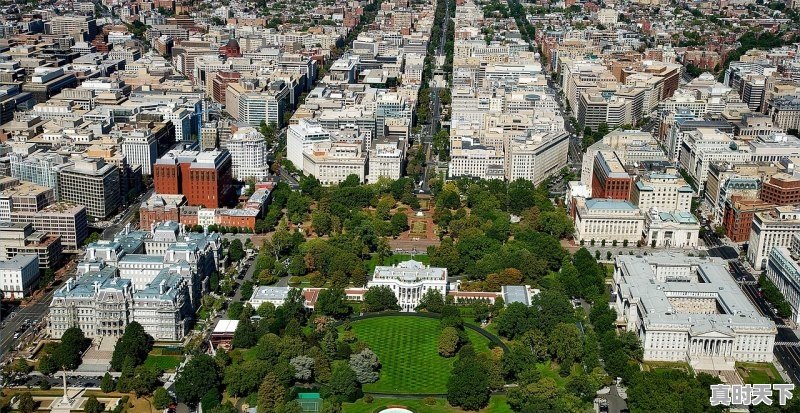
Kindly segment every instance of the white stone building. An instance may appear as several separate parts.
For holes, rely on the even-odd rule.
[[[26,297],[30,293],[39,277],[39,262],[38,255],[34,254],[18,254],[7,260],[0,261],[0,286],[4,299],[20,299]]]
[[[369,153],[367,183],[375,183],[381,177],[386,177],[393,180],[397,180],[401,177],[402,167],[405,156],[404,146],[406,141],[398,141],[388,140],[374,143]]]
[[[232,161],[232,174],[235,180],[244,181],[252,177],[257,182],[263,181],[269,174],[267,159],[267,147],[263,136],[259,131],[252,127],[244,127],[238,129],[227,142],[227,148],[231,155]]]
[[[249,305],[254,309],[258,309],[263,304],[267,302],[271,303],[277,307],[283,305],[288,296],[288,294],[291,288],[289,287],[263,286],[259,286],[255,288],[251,297],[248,301]]]
[[[780,291],[791,308],[791,319],[796,323],[800,322],[800,235],[793,235],[791,247],[776,247],[772,249],[769,258],[766,268],[766,275],[776,286]]]
[[[661,253],[648,256],[617,256],[614,273],[614,303],[611,304],[618,314],[617,324],[639,336],[644,352],[643,360],[689,362],[694,369],[714,370],[733,370],[736,362],[772,362],[774,342],[777,330],[773,321],[761,315],[745,296],[727,270],[725,261],[717,258],[690,257],[684,254]]]
[[[644,231],[645,245],[649,246],[671,248],[693,248],[697,246],[699,235],[700,225],[696,218],[688,211],[660,212],[655,209],[650,209],[646,216]]]
[[[402,311],[409,312],[415,310],[426,291],[433,289],[439,290],[444,298],[448,292],[447,269],[427,266],[418,261],[408,260],[392,266],[376,266],[372,279],[368,282],[367,287],[386,286],[392,290],[397,298]]]
[[[479,143],[474,139],[466,137],[451,137],[450,142],[450,161],[448,165],[448,177],[472,177],[486,179],[504,179],[505,171],[505,157],[501,148],[497,148],[493,146],[487,146]]]
[[[792,206],[781,206],[769,213],[756,213],[753,218],[747,254],[748,261],[754,269],[759,270],[764,268],[771,252],[774,247],[789,247],[794,236],[800,233],[800,209]]]
[[[569,135],[565,132],[560,131],[546,134],[541,133],[533,134],[515,139],[510,139],[507,145],[505,167],[506,165],[505,178],[509,181],[524,179],[538,184],[559,171],[567,165],[569,146]]]
[[[124,138],[122,145],[122,153],[126,156],[128,164],[134,167],[138,165],[142,167],[142,174],[148,175],[152,175],[152,166],[158,158],[158,143],[155,137],[149,129],[142,129],[140,130],[134,130],[123,134]]]
[[[322,185],[333,185],[341,182],[351,175],[357,175],[360,182],[364,182],[365,178],[367,157],[364,150],[362,141],[350,142],[338,142],[325,141],[315,143],[303,152],[302,170],[305,174],[315,176]]]
[[[631,202],[636,205],[642,210],[648,210],[655,208],[661,211],[676,211],[689,212],[691,208],[691,202],[694,190],[676,173],[651,173],[646,175],[641,175],[631,189]]]
[[[575,240],[589,243],[593,240],[598,243],[605,239],[606,243],[616,241],[634,244],[642,239],[645,217],[641,210],[629,202],[610,199],[590,199],[576,198],[575,203]]]
[[[749,150],[740,148],[731,135],[720,131],[708,128],[702,128],[685,133],[680,152],[680,165],[694,180],[698,187],[702,191],[709,172],[710,163],[715,162],[745,163],[750,161],[751,157]]]
[[[86,256],[77,266],[76,275],[55,291],[50,306],[48,331],[52,338],[60,338],[66,329],[76,326],[81,328],[87,337],[119,337],[130,322],[137,321],[144,327],[145,331],[159,341],[181,341],[191,326],[190,322],[200,304],[200,299],[211,272],[224,269],[220,266],[221,248],[219,234],[182,234],[177,223],[167,222],[156,227],[150,232],[140,231],[130,232],[126,230],[116,236],[115,241],[99,241],[88,246]]]
[[[310,148],[312,144],[316,142],[329,141],[331,138],[330,133],[321,126],[318,122],[304,119],[300,119],[298,123],[294,125],[289,125],[287,133],[287,158],[297,169],[302,169],[303,161],[303,153],[305,149]]]

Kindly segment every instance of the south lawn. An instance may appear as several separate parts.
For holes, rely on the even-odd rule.
[[[343,406],[343,413],[371,413],[383,406],[404,406],[415,412],[424,413],[453,413],[464,412],[461,409],[450,406],[445,399],[439,398],[435,399],[435,404],[431,405],[426,405],[422,399],[404,399],[382,398],[375,398],[373,402],[368,404],[362,399],[354,403],[345,403]],[[512,413],[511,409],[507,404],[505,396],[492,396],[488,406],[480,411],[482,413]]]
[[[380,379],[375,383],[365,384],[362,389],[368,393],[403,394],[446,394],[446,387],[455,358],[445,358],[438,355],[437,347],[440,330],[439,319],[411,316],[387,316],[356,321],[352,323],[352,330],[360,340],[366,343],[377,355],[382,365]],[[477,352],[489,351],[489,340],[472,330],[467,330],[469,338]]]

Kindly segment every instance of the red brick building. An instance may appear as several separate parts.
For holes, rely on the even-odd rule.
[[[633,179],[627,172],[621,162],[613,151],[601,151],[596,154],[592,176],[592,198],[598,198],[624,200],[628,200]]]
[[[226,71],[217,72],[212,82],[212,98],[219,103],[226,104],[226,91],[228,84],[238,83],[241,76],[240,72]]]
[[[777,205],[795,205],[800,204],[800,179],[790,174],[784,173],[774,174],[768,181],[763,183],[760,196],[761,200],[765,202]]]
[[[775,205],[763,201],[759,199],[745,199],[740,196],[734,195],[726,202],[723,219],[723,224],[726,230],[726,236],[734,242],[743,242],[749,239],[753,218],[756,212],[766,212],[775,208]]]
[[[234,57],[240,57],[242,56],[239,44],[235,39],[230,39],[227,44],[219,48],[219,53],[229,58]]]
[[[147,230],[153,225],[162,222],[170,221],[175,222],[180,222],[180,208],[186,201],[184,195],[166,195],[154,193],[151,197],[144,201],[140,207],[139,211],[140,217],[140,228]]]
[[[218,150],[201,152],[192,150],[173,150],[166,154],[155,163],[153,170],[153,177],[156,193],[175,195],[181,194],[185,196],[188,205],[210,208],[217,208],[229,204],[233,196],[232,167],[231,156],[227,150]]]
[[[224,227],[228,227],[247,228],[255,232],[256,219],[259,211],[254,209],[219,209],[217,217],[217,224]]]

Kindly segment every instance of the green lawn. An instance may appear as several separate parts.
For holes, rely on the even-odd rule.
[[[684,362],[673,362],[651,361],[647,361],[642,363],[642,369],[646,371],[656,371],[675,370],[679,370],[689,374],[693,374],[692,370],[688,363]]]
[[[394,254],[384,259],[383,265],[387,266],[397,264],[397,263],[411,259],[411,255],[407,254]],[[429,257],[425,254],[414,254],[413,259],[427,265],[430,263]],[[376,265],[378,265],[377,260],[377,255],[372,255],[368,262],[370,270],[369,272],[373,273]]]
[[[155,366],[165,371],[174,371],[181,362],[183,358],[182,356],[161,355],[157,355],[149,354],[143,365],[150,367],[151,366]]]
[[[351,324],[357,337],[364,342],[377,354],[382,366],[379,382],[363,385],[364,392],[403,394],[444,394],[454,358],[444,358],[438,355],[437,346],[440,329],[438,319],[409,316],[390,316],[357,321]],[[488,340],[476,333],[471,332],[467,334],[477,351],[488,350]]]
[[[783,383],[783,380],[773,364],[769,363],[736,363],[736,368],[746,384],[768,384]]]
[[[384,406],[404,406],[417,413],[453,413],[464,412],[461,409],[450,406],[445,399],[441,399],[437,398],[435,405],[426,405],[423,400],[415,399],[410,400],[406,399],[375,398],[372,404],[368,404],[361,400],[354,403],[347,403],[343,404],[343,413],[371,413]],[[505,396],[493,396],[490,400],[489,406],[480,411],[487,413],[511,413],[512,411],[508,405]]]

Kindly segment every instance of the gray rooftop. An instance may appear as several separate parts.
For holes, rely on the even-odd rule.
[[[680,327],[687,328],[693,335],[709,331],[718,331],[730,333],[739,330],[777,332],[774,322],[762,316],[743,294],[733,278],[727,271],[724,260],[715,258],[690,257],[684,254],[674,253],[659,253],[648,256],[617,256],[616,265],[620,271],[619,280],[619,292],[625,297],[638,302],[639,311],[646,328],[663,327],[673,328]],[[697,298],[711,298],[716,300],[719,314],[703,314],[680,312],[673,308],[670,298],[690,297]]]

